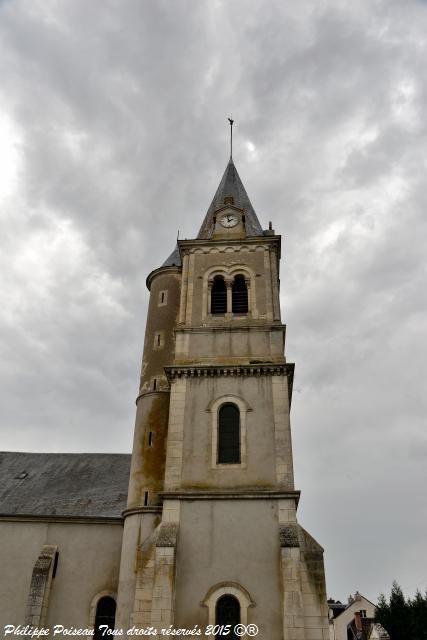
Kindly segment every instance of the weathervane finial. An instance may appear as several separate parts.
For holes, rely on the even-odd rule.
[[[233,137],[232,139],[233,132],[233,128],[234,120],[230,117],[229,116],[228,120],[230,124],[230,159],[232,159],[232,149]]]

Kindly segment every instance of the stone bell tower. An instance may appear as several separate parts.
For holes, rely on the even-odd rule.
[[[290,422],[289,418],[294,367],[284,357],[285,327],[281,320],[279,296],[279,264],[282,238],[271,229],[263,230],[231,158],[196,238],[182,241],[164,264],[150,273],[146,281],[150,294],[134,440],[128,502],[125,518],[116,626],[121,627],[191,627],[212,624],[257,624],[262,640],[325,640],[329,637],[322,548],[296,521],[299,492],[294,488]]]

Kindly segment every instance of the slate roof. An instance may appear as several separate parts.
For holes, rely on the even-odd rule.
[[[348,605],[344,604],[339,601],[336,602],[331,600],[328,600],[328,605],[329,609],[333,612],[333,618],[336,618],[346,609]]]
[[[175,248],[173,251],[170,255],[161,266],[163,267],[170,266],[181,266],[181,259],[179,249],[177,244]]]
[[[0,516],[41,516],[118,518],[126,507],[131,456],[127,454],[59,453],[38,453],[0,452]]]
[[[248,236],[261,236],[263,233],[261,226],[231,157],[230,159],[217,190],[199,231],[197,238],[203,239],[207,239],[211,237],[213,230],[212,216],[217,209],[224,205],[224,198],[227,196],[232,196],[234,201],[234,206],[244,210],[245,216],[245,223]]]

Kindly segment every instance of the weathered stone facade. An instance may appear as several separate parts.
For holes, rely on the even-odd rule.
[[[299,495],[294,486],[290,423],[289,416],[294,366],[284,357],[285,325],[281,323],[278,279],[281,239],[271,229],[263,231],[231,160],[196,240],[181,240],[169,260],[147,277],[150,297],[137,415],[119,589],[117,625],[125,628],[137,625],[192,627],[218,622],[216,604],[227,593],[239,602],[241,622],[257,624],[262,638],[273,640],[326,640],[329,636],[322,548],[297,524],[296,513]],[[233,405],[239,412],[239,458],[232,464],[219,463],[219,410],[226,405]],[[245,280],[245,312],[234,311],[234,278]],[[212,293],[217,278],[223,279],[223,309],[218,313]]]

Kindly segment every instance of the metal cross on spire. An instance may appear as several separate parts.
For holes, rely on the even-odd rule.
[[[228,118],[228,120],[230,124],[230,159],[232,159],[232,153],[233,135],[233,125],[234,121],[232,118]]]

